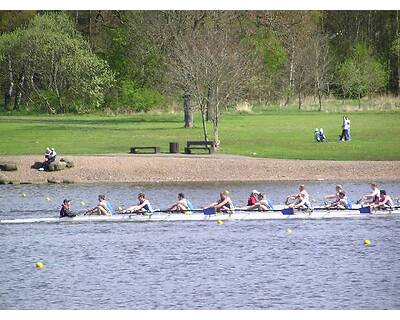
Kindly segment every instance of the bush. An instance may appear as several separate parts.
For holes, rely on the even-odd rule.
[[[149,88],[141,88],[136,85],[134,81],[129,80],[125,80],[121,83],[119,104],[125,109],[126,109],[138,112],[146,112],[150,110],[160,106],[164,101],[164,97],[157,91],[153,89]]]

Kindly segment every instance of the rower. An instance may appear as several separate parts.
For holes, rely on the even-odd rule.
[[[351,205],[347,197],[346,196],[344,191],[340,191],[338,195],[338,199],[333,203],[326,206],[326,208],[331,209],[342,209],[342,210],[351,208]]]
[[[340,192],[344,192],[342,185],[338,184],[337,186],[336,184],[335,191],[336,191],[335,194],[328,195],[324,197],[325,199],[325,203],[327,206],[328,202],[336,202],[340,199],[339,194]]]
[[[370,206],[371,208],[384,209],[390,209],[394,207],[394,203],[391,197],[388,195],[387,194],[385,190],[380,190],[380,193],[379,202],[375,204],[376,203],[371,204]]]
[[[178,201],[171,206],[167,211],[177,211],[186,213],[190,213],[193,209],[193,206],[191,202],[187,199],[186,199],[184,194],[183,193],[179,193],[178,196]]]
[[[227,212],[232,211],[234,210],[234,206],[232,200],[231,200],[229,191],[226,190],[220,193],[220,199],[215,202],[211,204],[207,207],[204,209],[207,209],[213,207],[218,211]]]
[[[267,198],[265,193],[258,193],[258,202],[253,206],[249,209],[257,209],[260,211],[268,211],[273,209],[273,208],[270,202]]]
[[[370,184],[372,191],[372,192],[363,196],[359,201],[361,204],[362,205],[367,204],[369,205],[374,204],[378,204],[379,202],[380,195],[380,191],[377,187],[377,185],[376,183],[372,183]]]
[[[286,204],[293,208],[297,208],[297,205],[301,203],[306,206],[306,207],[311,208],[311,204],[309,199],[309,195],[307,191],[306,190],[304,185],[300,185],[299,188],[299,193],[291,195],[288,196],[286,200]],[[291,200],[293,201],[291,204],[289,200]]]
[[[69,217],[74,217],[77,215],[71,211],[71,200],[67,199],[64,199],[62,204],[61,207],[60,214],[60,218]]]
[[[248,199],[247,206],[254,206],[257,202],[257,198],[259,194],[260,193],[256,190],[253,190]]]
[[[307,209],[311,208],[311,206],[308,199],[304,193],[299,193],[298,197],[295,202],[294,202],[288,206],[289,208],[300,209]]]
[[[145,214],[150,214],[154,211],[148,199],[145,198],[145,194],[141,192],[142,193],[139,193],[137,197],[139,202],[138,203],[137,205],[133,206],[121,211],[120,213],[124,214],[127,213],[132,213],[130,212]]]
[[[85,214],[91,214],[104,215],[111,216],[113,213],[112,207],[111,207],[109,202],[106,201],[106,198],[104,194],[100,194],[102,195],[98,195],[98,201],[99,201],[98,205],[86,211]]]

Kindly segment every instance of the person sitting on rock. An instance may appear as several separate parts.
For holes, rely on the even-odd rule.
[[[45,170],[48,171],[50,163],[54,162],[56,159],[57,154],[54,148],[49,149],[48,147],[46,150],[45,158],[45,162],[43,164],[43,170],[39,170],[41,171]],[[49,150],[49,153],[46,152]]]
[[[51,153],[51,149],[48,147],[47,146],[44,156],[44,162],[42,163],[42,167],[41,167],[37,170],[42,171],[43,171],[48,167],[48,163]]]

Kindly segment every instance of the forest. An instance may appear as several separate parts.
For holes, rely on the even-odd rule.
[[[2,112],[27,110],[31,112],[52,114],[101,112],[109,109],[115,113],[161,111],[174,106],[184,112],[186,126],[191,128],[193,111],[200,111],[203,121],[211,121],[217,129],[221,111],[239,103],[256,104],[278,103],[283,106],[294,102],[301,111],[307,97],[313,97],[322,110],[325,98],[352,99],[359,101],[376,96],[398,97],[400,93],[400,11],[0,11],[0,108]]]

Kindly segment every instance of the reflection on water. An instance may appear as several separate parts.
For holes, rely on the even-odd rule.
[[[0,309],[398,309],[400,305],[400,238],[396,236],[400,231],[400,218],[289,221],[234,221],[220,225],[205,222],[81,224],[48,225],[44,224],[20,225],[0,225]],[[157,208],[162,208],[174,201],[177,193],[183,190],[197,207],[215,200],[220,189],[229,189],[236,203],[245,203],[249,192],[254,188],[269,193],[276,203],[282,203],[286,195],[295,191],[297,183],[247,183],[226,185],[220,184],[140,185],[36,185],[0,186],[0,218],[9,218],[54,216],[63,197],[72,197],[76,209],[84,208],[78,203],[82,200],[88,203],[85,207],[96,204],[96,195],[103,192],[111,198],[115,206],[128,205],[136,201],[136,193],[144,190]],[[334,184],[320,183],[307,183],[309,191],[318,205],[324,195],[334,189]],[[357,183],[342,183],[354,200],[370,190],[368,185]],[[400,184],[386,182],[383,187],[395,196],[400,193]],[[35,269],[34,264],[41,259],[46,264],[45,269]],[[371,239],[372,247],[363,246],[363,239]],[[289,227],[294,230],[290,236],[285,230]]]

